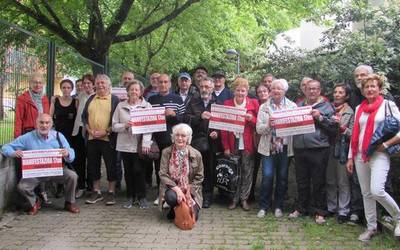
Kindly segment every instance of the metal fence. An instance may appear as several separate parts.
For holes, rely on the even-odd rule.
[[[129,70],[127,67],[111,60],[108,61],[108,67],[102,65],[83,57],[72,49],[62,46],[40,36],[27,31],[17,26],[0,19],[0,145],[10,142],[13,138],[14,128],[14,122],[16,98],[23,92],[28,89],[28,79],[33,73],[38,72],[43,74],[47,83],[45,93],[50,98],[53,94],[61,94],[58,84],[63,78],[68,78],[74,81],[87,73],[92,73],[94,68],[98,72],[103,72],[108,73],[113,81],[114,85],[117,85],[123,72]],[[104,71],[109,68],[108,72]]]

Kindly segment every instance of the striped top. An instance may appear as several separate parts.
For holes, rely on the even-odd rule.
[[[185,107],[183,103],[182,98],[178,95],[174,93],[170,93],[164,96],[158,94],[150,97],[148,101],[154,107],[162,107],[169,108],[175,111],[176,116],[172,116],[166,117],[167,131],[155,133],[153,134],[157,143],[158,143],[160,147],[164,147],[168,146],[172,144],[170,136],[172,132],[172,127],[177,124],[183,121],[185,111]]]

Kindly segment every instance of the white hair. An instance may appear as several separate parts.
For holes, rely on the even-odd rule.
[[[178,132],[182,132],[189,137],[188,138],[187,144],[189,145],[191,143],[193,131],[191,127],[188,125],[184,123],[181,123],[176,125],[172,128],[172,132],[171,139],[173,143],[175,140],[175,136]]]
[[[272,86],[277,85],[279,84],[286,93],[289,87],[288,82],[284,79],[275,79],[277,80],[273,80],[271,84],[271,89],[272,87]]]
[[[106,81],[109,87],[110,86],[111,88],[112,82],[111,84],[111,80],[109,76],[105,74],[98,74],[95,79],[95,81],[96,83],[97,79],[101,79],[106,80]]]
[[[360,70],[366,70],[367,72],[367,74],[373,74],[373,68],[371,66],[367,65],[360,65],[356,67],[354,71],[354,72]]]

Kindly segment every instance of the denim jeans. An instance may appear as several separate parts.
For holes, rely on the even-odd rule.
[[[275,208],[282,208],[285,195],[287,190],[288,174],[288,163],[287,148],[285,145],[283,153],[281,153],[268,156],[263,156],[262,161],[262,180],[260,194],[260,208],[266,210],[271,207],[271,202],[273,187],[274,180],[274,176],[276,176],[275,192],[274,197]]]

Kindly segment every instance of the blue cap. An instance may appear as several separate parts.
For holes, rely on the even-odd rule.
[[[185,78],[189,80],[191,80],[191,78],[190,74],[186,72],[182,72],[181,74],[180,72],[178,79]]]

